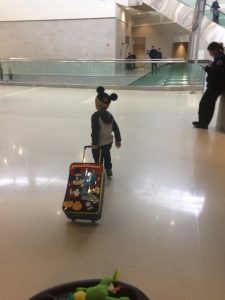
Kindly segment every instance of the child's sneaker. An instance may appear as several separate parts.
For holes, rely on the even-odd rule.
[[[107,169],[105,170],[106,172],[107,177],[109,177],[113,176],[112,170],[111,169]]]

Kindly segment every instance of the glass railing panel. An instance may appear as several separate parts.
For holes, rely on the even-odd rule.
[[[208,18],[213,21],[213,17],[210,3],[207,3],[205,7],[205,11],[204,15]],[[194,9],[196,5],[196,0],[180,0],[178,1],[188,6],[193,8]],[[225,15],[220,9],[219,16],[219,22],[218,24],[223,27],[225,27]]]
[[[204,73],[202,69],[198,64],[186,63],[168,63],[164,65],[159,65],[157,73],[152,74],[151,72],[142,77],[131,85],[146,85],[151,84],[149,85],[172,86],[189,86],[192,84],[192,80],[195,73],[196,80],[195,78],[195,83],[198,87],[202,85],[204,80]]]
[[[158,86],[160,87],[190,86],[192,82],[194,72],[196,77],[195,86],[202,86],[203,82],[204,73],[199,65],[188,63],[181,59],[168,59],[155,61],[147,60],[87,60],[65,61],[37,60],[15,59],[1,60],[3,75],[3,82],[13,83],[28,84],[33,83],[37,85],[70,85],[93,86],[100,85],[143,87],[143,86],[150,87]],[[157,72],[152,73],[152,63],[157,63]]]
[[[195,8],[196,2],[196,0],[180,0],[178,1],[190,7]]]
[[[211,8],[212,7],[208,4],[206,4],[205,9],[205,16],[207,17],[213,21],[213,16]],[[218,23],[220,26],[225,27],[225,14],[221,11],[219,11],[219,16]]]

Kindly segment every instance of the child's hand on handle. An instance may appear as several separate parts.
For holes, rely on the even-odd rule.
[[[115,144],[117,148],[120,148],[121,146],[121,142],[116,142]]]
[[[98,149],[98,145],[92,145],[94,144],[91,145],[92,149]]]

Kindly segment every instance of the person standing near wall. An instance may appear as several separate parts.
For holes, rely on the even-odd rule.
[[[136,57],[135,53],[133,53],[129,52],[127,58],[125,58],[131,61],[131,63],[127,63],[126,66],[128,70],[132,70],[136,68],[134,61],[136,58]]]
[[[211,8],[213,17],[213,21],[218,24],[219,24],[219,7],[220,9],[219,2],[217,1],[213,1]]]
[[[162,55],[161,48],[158,48],[158,59],[162,59]]]
[[[155,59],[159,58],[158,57],[158,51],[156,50],[154,44],[149,52],[149,57],[154,60]],[[157,64],[155,63],[150,64],[152,65],[152,75],[154,72],[157,73]]]
[[[214,113],[216,101],[220,94],[225,93],[225,59],[224,50],[220,43],[213,42],[208,45],[207,51],[208,50],[210,56],[214,58],[213,62],[209,65],[205,67],[205,71],[207,72],[207,76],[206,80],[207,84],[206,89],[203,95],[199,104],[199,109],[198,113],[199,117],[199,120],[192,123],[195,128],[208,129],[209,124],[212,119]]]

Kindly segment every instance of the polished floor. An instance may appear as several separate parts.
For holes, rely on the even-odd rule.
[[[200,93],[192,94],[188,92],[118,91],[119,99],[111,105],[110,109],[119,124],[123,139],[121,149],[112,149],[114,177],[106,182],[103,216],[97,224],[70,222],[61,210],[67,183],[70,162],[81,161],[83,145],[90,143],[90,117],[94,109],[95,90],[34,87],[20,87],[0,86],[0,93],[0,280],[0,300],[25,300],[44,289],[59,284],[80,279],[97,278],[112,274],[115,268],[119,268],[121,275],[120,279],[139,287],[153,300],[225,300],[225,134],[215,129],[216,113],[208,131],[192,128],[191,122],[196,119]],[[86,160],[92,159],[89,152]]]

